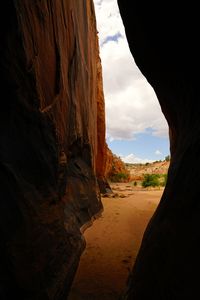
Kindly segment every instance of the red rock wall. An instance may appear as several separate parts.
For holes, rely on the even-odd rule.
[[[114,180],[119,180],[121,179],[117,175],[123,174],[125,176],[121,178],[122,181],[129,181],[130,177],[130,173],[128,169],[126,168],[125,164],[121,159],[121,158],[112,153],[112,152],[107,146],[106,165],[105,172],[105,176],[107,179]]]
[[[85,244],[80,232],[81,228],[102,210],[96,174],[103,175],[105,137],[104,108],[104,101],[102,89],[101,72],[93,2],[89,0],[77,1],[71,0],[41,1],[11,0],[3,1],[0,14],[0,53],[1,95],[0,130],[1,141],[0,146],[0,171],[1,193],[0,212],[1,216],[0,227],[1,236],[0,257],[0,299],[66,299],[67,294]]]
[[[96,160],[96,170],[98,179],[98,183],[100,188],[100,192],[103,193],[110,192],[111,188],[108,183],[107,178],[107,169],[109,158],[108,148],[106,143],[105,140],[105,107],[104,98],[103,87],[102,70],[101,61],[99,56],[98,55],[97,64],[98,79],[97,94],[97,107],[98,111],[97,120],[97,128],[98,148]]]
[[[98,83],[97,88],[97,105],[98,109],[97,122],[97,131],[98,145],[98,149],[96,161],[96,171],[99,179],[101,179],[104,181],[105,176],[105,172],[107,157],[107,146],[105,142],[105,109],[104,98],[103,87],[102,70],[101,61],[99,56],[98,55],[97,64]]]

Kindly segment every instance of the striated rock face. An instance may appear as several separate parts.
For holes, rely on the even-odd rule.
[[[145,8],[138,5],[132,6],[132,1],[126,1],[118,0],[119,5],[131,51],[137,64],[156,92],[163,112],[168,122],[170,131],[171,162],[169,169],[167,185],[160,203],[146,230],[138,256],[130,278],[126,299],[199,299],[199,284],[198,276],[200,261],[199,233],[200,223],[200,203],[199,199],[200,163],[199,155],[200,151],[200,112],[198,84],[194,75],[199,67],[199,47],[195,41],[198,34],[198,18],[196,14],[197,8],[194,4],[181,5],[178,11],[168,4],[164,8],[158,5],[146,13]]]
[[[96,160],[96,170],[98,181],[99,186],[102,193],[106,192],[106,189],[110,189],[105,174],[106,176],[106,169],[108,157],[107,156],[107,145],[105,141],[105,109],[104,98],[103,87],[102,70],[101,61],[99,56],[98,55],[97,62],[97,84],[98,82],[97,89],[97,109],[98,113],[97,118],[97,134],[98,148]]]
[[[79,230],[102,210],[96,175],[103,176],[104,170],[105,125],[104,120],[104,103],[94,9],[92,0],[77,1],[71,0],[41,1],[11,0],[2,2],[0,14],[0,43],[1,100],[0,121],[0,183],[0,230],[1,234],[0,253],[0,299],[46,299],[66,299],[67,294],[82,251],[86,244]]]

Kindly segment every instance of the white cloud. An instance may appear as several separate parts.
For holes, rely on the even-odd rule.
[[[165,119],[162,113],[155,94],[152,88],[137,67],[131,54],[128,45],[125,35],[124,27],[121,20],[117,3],[117,0],[94,0],[97,20],[97,25],[99,33],[100,52],[103,70],[103,77],[106,111],[107,138],[111,140],[118,139],[133,139],[136,134],[145,132],[147,128],[152,128],[152,135],[161,136],[168,136],[168,127]]]
[[[162,155],[161,151],[160,150],[156,150],[155,153],[157,155]]]
[[[148,158],[144,159],[140,158],[136,156],[132,153],[126,156],[120,156],[122,160],[126,163],[141,163],[143,164],[149,162],[153,162],[153,160],[147,159]]]

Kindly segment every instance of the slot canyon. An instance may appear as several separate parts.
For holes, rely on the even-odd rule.
[[[33,1],[19,0],[3,0],[1,5],[0,32],[1,42],[0,46],[1,100],[0,123],[0,177],[1,181],[0,198],[0,230],[1,234],[0,253],[0,299],[5,300],[15,299],[28,300],[66,300],[68,296],[81,256],[85,248],[85,240],[82,233],[104,211],[100,195],[110,188],[106,178],[110,160],[105,139],[105,111],[101,63],[99,51],[94,5],[92,0],[37,0]],[[117,0],[131,51],[137,65],[155,91],[169,126],[171,158],[167,183],[162,198],[145,231],[136,261],[128,279],[123,299],[199,299],[198,273],[200,264],[199,251],[200,227],[199,184],[200,147],[199,136],[200,125],[197,76],[199,59],[197,7],[182,3],[178,11],[169,3],[155,7],[138,6],[138,2]]]

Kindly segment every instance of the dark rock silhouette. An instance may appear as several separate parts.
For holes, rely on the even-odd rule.
[[[0,253],[0,299],[66,299],[81,253],[86,245],[80,231],[98,215],[102,209],[97,177],[104,177],[104,168],[100,165],[104,163],[105,125],[104,102],[96,25],[93,2],[89,0],[81,1],[68,0],[18,1],[3,1],[0,13],[0,40],[1,107],[0,116],[0,186],[0,230],[1,234]]]
[[[124,24],[130,48],[137,65],[155,90],[163,112],[169,124],[171,155],[171,160],[166,188],[160,203],[148,226],[144,235],[142,244],[132,273],[129,279],[128,288],[126,299],[196,299],[200,298],[198,279],[198,273],[200,264],[199,249],[200,206],[199,197],[199,183],[200,177],[199,173],[200,163],[199,155],[200,149],[199,137],[200,125],[200,107],[197,78],[195,74],[199,67],[199,47],[196,42],[198,34],[199,21],[196,15],[197,6],[183,4],[177,10],[171,4],[152,6],[144,6],[140,7],[138,3],[133,5],[132,1],[126,1],[118,0],[119,7]]]

